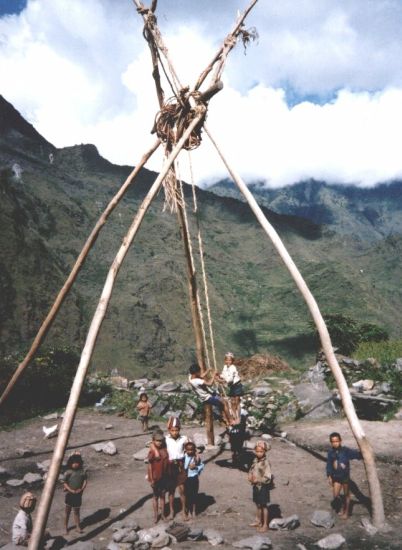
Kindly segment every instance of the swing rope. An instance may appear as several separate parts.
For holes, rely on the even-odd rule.
[[[188,154],[193,200],[193,211],[196,218],[198,242],[202,276],[203,281],[204,293],[207,314],[209,333],[213,365],[214,372],[217,372],[216,352],[214,335],[212,319],[210,306],[208,286],[205,264],[204,257],[204,252],[198,213],[198,208],[192,162],[190,152]]]

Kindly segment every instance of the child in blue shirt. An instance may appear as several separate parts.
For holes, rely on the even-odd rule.
[[[184,468],[187,473],[187,478],[185,482],[186,508],[185,519],[195,518],[196,513],[196,506],[199,488],[199,476],[204,469],[204,465],[201,460],[196,451],[196,447],[194,443],[189,440],[185,445],[184,464]]]
[[[329,437],[331,448],[328,452],[327,456],[326,471],[329,483],[333,490],[334,502],[339,500],[341,490],[343,491],[344,497],[343,509],[339,513],[343,519],[347,519],[349,515],[351,497],[349,484],[350,480],[350,460],[355,459],[362,459],[362,455],[359,451],[342,446],[342,440],[339,433],[333,431]]]

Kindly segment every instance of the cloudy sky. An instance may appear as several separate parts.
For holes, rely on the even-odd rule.
[[[260,38],[245,51],[240,43],[229,58],[224,75],[224,89],[211,101],[207,124],[230,161],[246,181],[258,180],[275,187],[310,178],[368,186],[402,176],[402,32],[402,0],[260,0],[246,21],[246,27],[255,26]],[[142,22],[131,0],[0,0],[0,93],[9,101],[50,141],[58,147],[80,143],[94,143],[103,156],[115,163],[134,165],[155,139],[149,134],[157,108],[148,49],[142,35]],[[234,22],[237,12],[249,5],[247,0],[159,0],[157,13],[159,24],[182,83],[191,85],[210,60]],[[225,170],[205,135],[202,147],[191,156],[197,182],[206,183],[226,176]],[[180,164],[183,177],[188,177],[187,155],[183,155]],[[148,166],[156,170],[160,168],[162,158],[156,157]]]

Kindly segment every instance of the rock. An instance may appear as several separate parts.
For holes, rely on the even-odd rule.
[[[293,393],[297,400],[303,416],[307,415],[311,418],[319,419],[320,418],[333,417],[335,414],[335,410],[332,404],[332,394],[329,390],[324,380],[322,380],[315,383],[304,383],[296,384],[293,389]]]
[[[132,550],[134,544],[126,542],[122,542],[116,543],[118,542],[111,541],[107,547],[107,550]]]
[[[218,544],[223,544],[224,540],[222,536],[221,536],[219,532],[213,529],[204,529],[203,533],[204,537],[206,537],[209,543],[213,546],[220,545]]]
[[[334,525],[334,519],[331,513],[325,510],[315,510],[310,520],[312,524],[319,527],[323,527],[327,529],[332,528]]]
[[[400,372],[402,372],[402,358],[398,358],[396,361],[395,365],[395,369]]]
[[[269,524],[269,529],[280,530],[293,530],[300,526],[300,521],[298,515],[293,515],[283,518],[274,518]]]
[[[154,404],[153,403],[152,411],[152,415],[156,416],[157,417],[163,416],[168,409],[169,408],[169,404],[168,402],[161,399],[157,399],[159,400]]]
[[[58,424],[56,424],[49,427],[43,426],[42,425],[42,430],[44,434],[44,438],[47,439],[49,439],[57,436],[58,432]]]
[[[397,420],[402,420],[402,408],[401,408],[395,413],[394,418]]]
[[[160,532],[157,537],[153,539],[151,546],[151,548],[161,548],[165,547],[169,545],[171,541],[170,536],[165,532]]]
[[[264,433],[263,435],[262,433],[261,439],[266,440],[264,441],[269,441],[273,439],[271,435],[269,434]]]
[[[111,376],[109,379],[112,385],[118,388],[120,388],[127,389],[129,386],[129,381],[126,377],[118,376]]]
[[[181,418],[182,414],[183,416],[183,411],[181,410],[168,410],[163,414],[164,418],[169,419],[167,418],[174,417]]]
[[[359,391],[368,391],[373,389],[375,383],[374,380],[368,379],[363,379],[365,380],[360,380],[356,382],[352,383],[352,386]]]
[[[253,550],[261,550],[268,549],[272,548],[271,540],[267,537],[257,535],[232,543],[232,546],[239,548],[249,548]]]
[[[145,542],[141,542],[139,541],[134,544],[134,549],[137,550],[148,550],[150,547],[150,543]]]
[[[136,460],[143,461],[147,459],[149,451],[149,449],[145,448],[142,449],[134,454],[133,453],[133,458]]]
[[[316,544],[319,548],[334,550],[335,550],[341,547],[346,541],[344,537],[340,534],[331,534],[324,538],[319,540]]]
[[[130,532],[130,530],[126,528],[120,528],[122,529],[115,530],[112,536],[112,540],[117,543],[122,542],[124,537]],[[138,540],[138,536],[137,534],[137,539],[135,540]]]
[[[58,413],[56,412],[49,414],[45,416],[43,416],[43,419],[46,420],[58,419],[59,417]]]
[[[371,536],[375,535],[378,531],[378,530],[371,522],[370,518],[366,517],[362,517],[361,519],[361,523],[364,528],[369,535]]]
[[[186,417],[191,420],[194,417],[195,413],[195,409],[192,407],[187,403],[186,404],[183,411],[185,416]]]
[[[69,549],[78,550],[95,550],[95,546],[93,542],[89,541],[80,541],[68,547]]]
[[[36,473],[28,473],[26,474],[25,474],[23,479],[26,483],[31,484],[35,483],[39,481],[42,481],[42,477],[40,474]]]
[[[49,459],[47,460],[45,460],[42,462],[37,463],[38,470],[39,469],[43,471],[43,472],[47,472],[49,469],[51,462],[51,460]]]
[[[180,389],[180,384],[175,382],[166,382],[156,387],[156,391],[159,392],[172,392],[179,391]]]
[[[380,392],[383,393],[390,393],[391,391],[391,384],[388,382],[382,382],[379,387]]]
[[[272,393],[273,391],[271,387],[267,385],[267,386],[260,385],[252,389],[252,391],[253,395],[257,397],[262,397]]]
[[[108,424],[104,426],[105,431],[106,430],[112,429],[115,427],[111,424]]]
[[[203,537],[203,530],[199,528],[192,528],[188,534],[187,538],[192,541],[197,541],[202,539]]]
[[[91,447],[92,448],[97,452],[102,452],[104,445],[104,443],[95,443],[97,444],[92,444]]]
[[[5,468],[0,466],[0,476],[6,476],[10,474],[8,472]]]
[[[155,537],[150,530],[146,529],[142,529],[137,532],[139,538],[138,541],[140,543],[147,543],[152,544],[152,542]]]
[[[106,550],[119,550],[120,548],[119,544],[113,541],[111,541],[106,548],[108,549]]]
[[[128,518],[114,523],[112,528],[114,532],[115,531],[121,529],[128,528],[135,531],[139,530],[139,526],[137,522],[133,519]]]
[[[24,457],[28,457],[33,455],[34,454],[32,450],[27,448],[17,448],[16,450],[16,454],[19,456]]]
[[[6,484],[13,487],[17,487],[22,485],[26,482],[22,479],[10,479],[6,481]]]
[[[115,445],[112,441],[110,441],[103,445],[102,452],[105,454],[113,456],[113,455],[117,454],[117,449]]]

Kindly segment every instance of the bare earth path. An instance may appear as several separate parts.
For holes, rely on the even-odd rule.
[[[352,466],[352,476],[360,502],[354,496],[353,515],[348,521],[335,518],[335,527],[329,530],[313,526],[310,522],[311,513],[316,509],[330,510],[331,494],[324,474],[326,441],[329,433],[336,430],[343,434],[345,445],[356,446],[345,422],[340,420],[311,423],[294,423],[282,428],[288,432],[288,439],[274,438],[271,444],[270,459],[275,478],[276,487],[271,494],[272,510],[280,511],[284,517],[297,514],[302,525],[294,531],[268,532],[274,549],[295,549],[300,542],[309,550],[316,541],[331,533],[341,533],[347,540],[347,548],[375,549],[402,549],[402,482],[400,470],[402,459],[402,422],[365,423],[364,428],[381,460],[378,464],[387,517],[393,530],[388,533],[370,537],[360,525],[361,518],[368,515],[364,497],[368,495],[363,463],[355,460]],[[82,452],[89,475],[88,486],[83,499],[82,515],[85,531],[81,538],[72,530],[67,537],[68,543],[79,540],[92,540],[100,550],[106,547],[111,538],[113,524],[121,518],[133,518],[144,528],[152,526],[152,505],[150,488],[145,478],[147,465],[133,459],[133,453],[143,449],[150,435],[140,433],[138,421],[82,410],[77,415],[70,445]],[[201,478],[200,515],[191,525],[219,530],[225,540],[224,548],[230,548],[233,542],[257,534],[249,525],[255,517],[246,473],[229,467],[230,452],[212,450],[202,453],[207,465]],[[9,542],[12,520],[18,508],[19,497],[28,487],[9,487],[4,481],[10,477],[21,479],[27,472],[39,472],[36,463],[50,458],[54,440],[43,440],[41,419],[35,419],[10,432],[0,432],[0,467],[5,468],[10,475],[0,478],[0,546]],[[60,485],[56,490],[48,525],[51,535],[63,535],[64,496]],[[97,453],[90,445],[97,442],[113,440],[119,452],[114,456]],[[182,542],[179,548],[209,548],[208,542]],[[186,426],[181,430],[185,434],[202,433],[203,428]],[[16,454],[19,448],[30,449],[34,454],[23,459]],[[39,496],[41,488],[40,483],[32,488]],[[113,424],[113,429],[105,430],[106,424]]]

